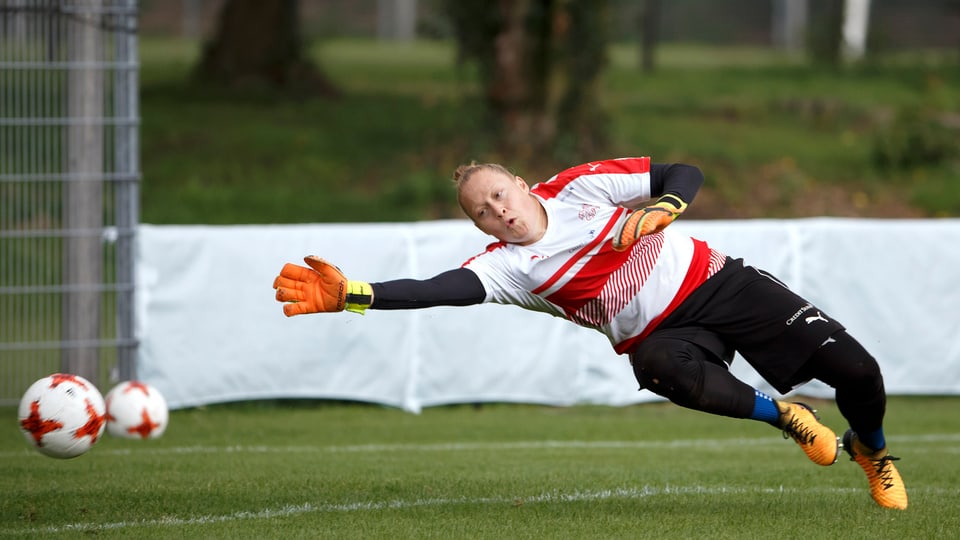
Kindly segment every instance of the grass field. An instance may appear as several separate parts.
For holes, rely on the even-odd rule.
[[[662,402],[619,408],[588,406],[557,408],[523,405],[454,406],[428,409],[419,415],[369,405],[320,402],[252,403],[174,411],[166,435],[155,441],[130,441],[105,437],[86,455],[62,462],[31,451],[15,427],[13,407],[0,410],[5,419],[0,445],[0,538],[96,537],[101,538],[565,538],[955,538],[960,526],[959,398],[898,397],[888,403],[887,435],[910,494],[910,507],[904,512],[880,509],[870,499],[862,471],[844,457],[830,468],[810,464],[797,446],[766,425],[698,414]],[[832,401],[817,401],[823,420],[839,432],[845,427]]]

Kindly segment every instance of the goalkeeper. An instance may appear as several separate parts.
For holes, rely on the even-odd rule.
[[[908,494],[887,449],[882,425],[887,401],[878,362],[835,320],[769,274],[666,227],[688,208],[704,179],[699,169],[691,165],[651,163],[646,157],[597,161],[570,168],[532,187],[499,164],[460,165],[454,173],[459,205],[480,230],[499,240],[458,267],[426,280],[400,279],[376,283],[349,280],[334,266],[315,256],[305,257],[306,267],[287,263],[273,284],[286,316],[323,312],[424,308],[443,305],[462,306],[491,302],[514,305],[560,317],[604,333],[618,354],[628,354],[639,385],[683,407],[714,414],[769,423],[794,440],[814,463],[831,466],[844,448],[867,474],[872,498],[883,507],[906,509]],[[850,425],[842,440],[804,404],[777,400],[735,378],[728,369],[737,351],[778,391],[784,394],[815,378],[835,388],[837,407]]]

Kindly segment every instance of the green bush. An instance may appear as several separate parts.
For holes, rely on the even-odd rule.
[[[928,108],[914,106],[901,108],[891,122],[877,133],[874,139],[872,156],[874,164],[881,169],[890,167],[903,170],[919,167],[939,166],[958,156],[958,140],[960,140],[960,130],[947,126],[939,111]]]

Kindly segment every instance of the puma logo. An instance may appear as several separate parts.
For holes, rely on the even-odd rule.
[[[590,171],[593,172],[598,168],[599,168],[601,164],[597,163],[599,164],[588,163],[587,165],[588,165]]]
[[[807,317],[805,319],[806,324],[810,324],[814,322],[819,320],[825,322],[829,322],[826,318],[825,319],[819,311],[818,311],[816,315],[817,316],[813,316]]]

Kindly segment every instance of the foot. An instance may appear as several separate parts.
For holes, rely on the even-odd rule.
[[[869,482],[871,495],[877,504],[886,508],[906,510],[908,504],[905,486],[893,462],[899,459],[888,454],[886,448],[876,451],[869,449],[858,440],[855,432],[848,430],[843,436],[843,446],[851,457],[865,472]]]
[[[830,428],[820,423],[815,411],[806,404],[799,403],[776,402],[780,412],[780,425],[785,438],[792,438],[800,446],[811,461],[820,465],[827,466],[837,462],[841,448],[839,439]]]

